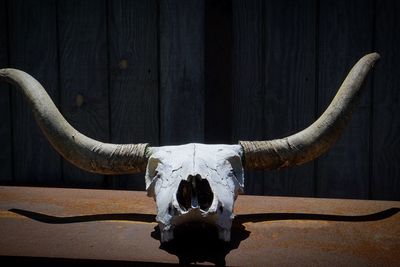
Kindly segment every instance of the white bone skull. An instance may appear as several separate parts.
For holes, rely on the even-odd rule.
[[[157,218],[161,232],[162,242],[172,240],[174,227],[185,222],[196,221],[212,223],[218,227],[220,239],[229,241],[233,215],[234,202],[237,196],[243,189],[243,167],[248,170],[256,169],[269,170],[300,165],[316,158],[325,152],[333,145],[348,122],[358,100],[364,79],[380,56],[376,53],[371,53],[360,59],[350,71],[328,108],[315,122],[305,129],[292,135],[279,139],[260,141],[240,141],[238,145],[216,145],[190,144],[178,146],[152,147],[147,144],[118,144],[104,143],[85,136],[72,127],[61,114],[39,82],[25,72],[14,69],[0,69],[0,79],[11,83],[20,89],[30,104],[37,122],[53,147],[68,161],[78,167],[90,172],[109,175],[130,174],[146,171],[146,184],[149,196],[155,197],[158,211]]]
[[[187,145],[174,146],[154,147],[148,162],[145,179],[148,195],[154,197],[157,205],[157,219],[160,229],[162,242],[170,241],[173,237],[173,231],[176,225],[191,221],[211,223],[217,226],[220,240],[229,241],[232,222],[234,216],[233,212],[234,204],[238,194],[242,192],[244,179],[241,160],[242,154],[242,148],[238,145],[220,145],[186,144]]]

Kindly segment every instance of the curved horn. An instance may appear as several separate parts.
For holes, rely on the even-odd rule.
[[[127,174],[141,172],[145,170],[147,162],[146,151],[148,144],[113,144],[103,143],[92,139],[80,133],[69,124],[61,114],[45,90],[38,81],[28,74],[22,71],[15,69],[0,69],[0,80],[8,81],[21,89],[25,97],[31,105],[36,121],[47,138],[54,148],[68,161],[78,167],[87,171],[102,174]]]
[[[378,53],[371,53],[360,59],[351,70],[344,81],[330,105],[320,117],[309,127],[293,135],[280,139],[265,141],[239,141],[240,145],[243,147],[244,155],[244,167],[247,169],[278,169],[303,164],[316,158],[328,150],[335,142],[338,138],[350,119],[353,110],[358,101],[361,90],[360,89],[367,75],[372,68],[374,64],[380,57]]]

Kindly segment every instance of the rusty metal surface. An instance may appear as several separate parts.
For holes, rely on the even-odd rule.
[[[145,192],[15,187],[0,187],[0,255],[47,258],[93,260],[106,260],[116,262],[163,263],[167,264],[198,262],[231,266],[300,265],[327,266],[331,265],[362,266],[400,266],[400,202],[301,198],[249,196],[240,196],[236,203],[236,217],[234,223],[231,243],[224,244],[216,240],[212,230],[202,225],[184,226],[176,233],[178,239],[170,244],[160,246],[159,235],[154,221],[156,209],[153,199],[146,197]]]

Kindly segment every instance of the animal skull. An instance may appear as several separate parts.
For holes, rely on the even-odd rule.
[[[67,160],[78,167],[90,172],[111,175],[136,173],[146,171],[145,179],[148,195],[155,198],[158,211],[157,217],[163,242],[172,240],[174,227],[185,222],[198,221],[212,223],[218,227],[220,240],[229,241],[235,199],[243,189],[244,182],[243,169],[278,169],[302,164],[312,160],[324,153],[333,145],[348,122],[359,97],[361,85],[379,57],[376,52],[362,57],[350,71],[328,108],[311,126],[286,138],[264,141],[239,141],[239,145],[218,145],[190,144],[178,146],[151,147],[147,144],[109,144],[94,140],[80,133],[69,124],[61,114],[39,82],[26,73],[15,69],[0,69],[0,80],[8,81],[20,88],[33,110],[37,123],[54,148]]]
[[[170,241],[173,237],[173,230],[175,226],[189,221],[203,221],[217,226],[220,240],[230,241],[230,229],[232,224],[234,203],[239,193],[243,191],[244,181],[243,168],[241,162],[242,150],[239,145],[221,145],[187,144],[179,146],[169,146],[154,148],[149,159],[145,178],[148,195],[154,197],[157,205],[157,219],[161,232],[161,242]]]

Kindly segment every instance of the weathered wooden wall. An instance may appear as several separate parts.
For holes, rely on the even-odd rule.
[[[242,140],[278,138],[301,130],[315,120],[327,106],[351,66],[364,54],[377,50],[383,57],[366,84],[365,92],[349,126],[333,149],[316,161],[293,169],[268,172],[247,172],[246,193],[252,194],[385,199],[400,199],[400,15],[400,2],[395,0],[269,0],[136,0],[68,1],[0,0],[0,67],[14,67],[28,72],[41,82],[69,122],[81,132],[99,140],[116,143],[149,142],[153,145],[177,144],[190,142],[233,143]],[[16,89],[0,83],[0,184],[11,184],[111,188],[144,189],[143,175],[111,177],[86,173],[65,162],[55,153],[37,127],[27,104]]]

